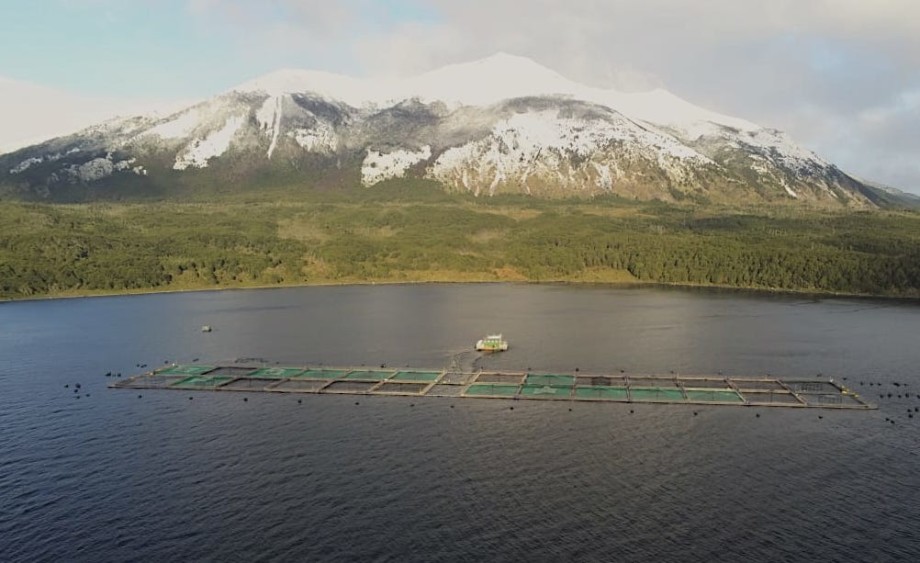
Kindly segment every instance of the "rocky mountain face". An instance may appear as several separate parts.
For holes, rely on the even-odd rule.
[[[164,195],[176,186],[255,190],[274,183],[324,189],[360,184],[370,188],[381,181],[403,177],[435,179],[449,189],[484,196],[519,192],[544,197],[614,194],[629,198],[723,202],[797,201],[863,207],[890,203],[877,188],[853,178],[811,152],[797,146],[782,132],[698,108],[662,90],[637,95],[584,87],[524,58],[501,55],[473,63],[450,66],[403,82],[375,83],[320,72],[278,71],[166,117],[140,116],[109,121],[71,135],[0,156],[0,195],[31,200],[67,201]]]

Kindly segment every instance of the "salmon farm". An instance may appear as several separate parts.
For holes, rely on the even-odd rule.
[[[865,410],[878,408],[846,387],[829,378],[798,379],[765,377],[606,374],[516,372],[487,370],[468,372],[434,369],[366,367],[290,366],[229,362],[210,364],[171,364],[112,383],[109,387],[117,389],[156,389],[189,391],[330,394],[478,399],[680,404]]]

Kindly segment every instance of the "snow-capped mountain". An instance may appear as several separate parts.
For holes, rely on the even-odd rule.
[[[167,186],[233,185],[242,190],[274,182],[327,187],[361,184],[370,187],[382,180],[416,176],[436,180],[449,188],[478,194],[519,193],[549,196],[613,194],[642,199],[721,201],[801,200],[864,206],[874,204],[876,191],[809,151],[797,146],[782,132],[699,108],[663,90],[633,94],[582,86],[526,58],[500,54],[476,62],[452,65],[403,81],[368,81],[324,72],[283,70],[260,77],[166,117],[142,116],[114,120],[0,157],[0,192],[18,197],[68,200],[165,192]]]

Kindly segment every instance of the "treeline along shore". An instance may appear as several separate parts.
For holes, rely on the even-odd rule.
[[[631,201],[614,198],[543,200],[518,196],[482,197],[446,194],[426,186],[384,186],[352,192],[266,193],[180,201],[113,202],[64,205],[0,201],[0,299],[217,288],[374,282],[495,281],[650,283],[733,287],[764,290],[904,297],[920,297],[920,214],[914,211],[886,210],[861,211],[804,209],[800,206],[720,207]]]

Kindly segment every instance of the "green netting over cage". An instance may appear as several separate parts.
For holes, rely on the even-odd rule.
[[[275,367],[261,368],[250,374],[250,377],[258,378],[279,379],[294,377],[304,372],[304,370],[299,368]]]
[[[214,388],[233,379],[233,377],[227,376],[217,376],[213,377],[205,376],[189,376],[175,383],[170,387],[189,388]]]
[[[528,385],[538,385],[542,386],[546,385],[553,386],[565,386],[572,387],[575,383],[575,376],[571,375],[541,374],[529,374],[526,378],[525,383]]]
[[[556,385],[538,385],[526,384],[521,387],[521,395],[537,398],[563,398],[571,396],[572,386]]]
[[[157,371],[158,374],[165,375],[199,375],[215,369],[215,366],[205,365],[199,365],[181,365],[171,366],[162,370]]]
[[[352,380],[365,380],[380,381],[390,377],[395,373],[392,371],[364,370],[357,370],[349,372],[343,379]]]
[[[685,401],[685,397],[680,389],[651,387],[630,387],[629,392],[631,401],[652,401],[675,402]]]
[[[628,400],[628,393],[626,387],[608,386],[578,386],[575,391],[576,398],[611,400]]]
[[[293,376],[297,378],[310,379],[336,379],[345,377],[349,372],[346,370],[324,369],[310,369]]]
[[[689,401],[708,402],[733,403],[739,403],[744,401],[735,391],[688,389],[685,391]]]

